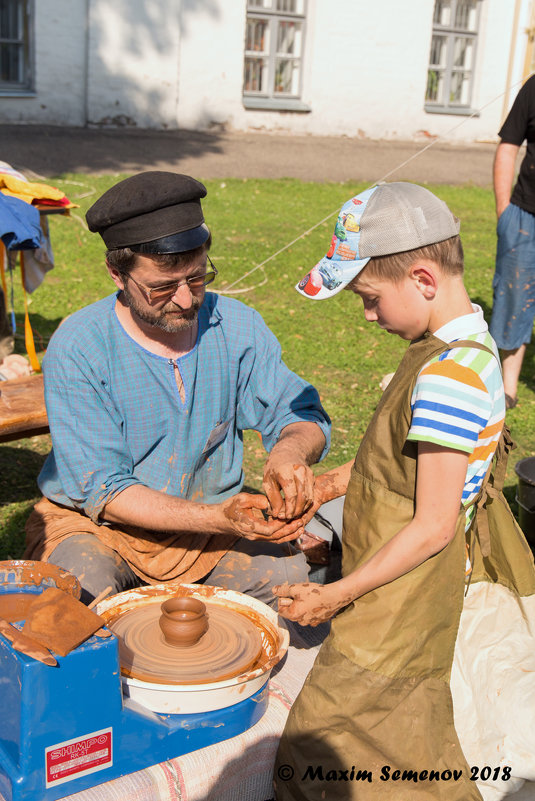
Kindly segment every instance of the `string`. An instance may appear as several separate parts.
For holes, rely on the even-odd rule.
[[[298,236],[239,277],[227,287],[213,290],[219,294],[239,294],[251,291],[264,285],[269,280],[264,269],[265,265],[290,248],[301,239],[303,239],[334,216],[339,213],[339,207]],[[438,141],[443,140],[474,117],[479,115],[486,108],[505,96],[512,89],[525,81],[525,78],[511,85],[503,92],[496,96],[449,129],[443,134],[438,136],[431,142],[396,166],[380,178],[369,185],[368,189],[385,180],[435,145]],[[242,281],[254,273],[261,268],[265,279],[260,283],[253,286],[235,290],[233,288]]]
[[[12,334],[15,335],[16,331],[16,320],[14,306],[14,273],[13,264],[12,260],[8,257],[8,267],[10,282],[10,314],[11,318]]]

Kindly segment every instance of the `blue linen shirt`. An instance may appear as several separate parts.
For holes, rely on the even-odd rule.
[[[237,301],[208,292],[200,309],[197,342],[191,352],[176,360],[185,387],[185,401],[181,400],[175,380],[173,361],[145,350],[124,331],[115,313],[116,293],[73,314],[57,330],[51,340],[44,361],[45,397],[53,447],[37,480],[42,493],[52,501],[84,512],[97,524],[104,505],[128,486],[142,484],[165,493],[203,503],[217,503],[240,491],[243,483],[242,460],[243,455],[242,430],[259,430],[266,450],[270,451],[286,425],[300,421],[315,421],[325,434],[328,450],[330,423],[314,388],[288,369],[281,359],[281,346],[256,311]]]

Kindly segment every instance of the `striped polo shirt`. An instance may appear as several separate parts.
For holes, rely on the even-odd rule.
[[[473,305],[474,312],[452,320],[434,333],[435,337],[452,345],[451,349],[428,361],[418,374],[411,400],[412,417],[408,440],[428,442],[469,453],[469,461],[461,504],[468,507],[477,495],[497,446],[505,418],[505,397],[497,347],[489,332],[480,307]],[[487,346],[492,352],[464,347],[455,347],[455,340],[475,340]],[[467,529],[474,515],[474,506],[467,509]]]

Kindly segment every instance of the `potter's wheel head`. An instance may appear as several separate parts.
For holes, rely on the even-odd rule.
[[[250,669],[262,654],[262,638],[257,626],[243,614],[216,604],[206,603],[208,618],[208,629],[198,642],[191,646],[181,647],[167,642],[160,628],[159,621],[162,613],[160,601],[133,608],[108,625],[119,638],[119,651],[122,673],[147,682],[171,684],[195,684],[221,681],[238,675]]]

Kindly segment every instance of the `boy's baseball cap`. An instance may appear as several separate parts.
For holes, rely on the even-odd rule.
[[[352,198],[343,205],[338,217],[328,252],[295,287],[304,296],[319,300],[330,298],[339,292],[361,272],[371,257],[389,255],[418,248],[445,240],[458,234],[460,229],[460,220],[454,216],[445,203],[424,187],[405,182],[380,183]]]

